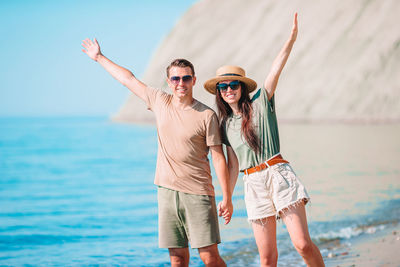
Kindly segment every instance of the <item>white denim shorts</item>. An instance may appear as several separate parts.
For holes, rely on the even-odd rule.
[[[288,163],[278,163],[264,170],[247,175],[243,175],[244,185],[245,201],[247,212],[249,222],[272,216],[276,216],[278,218],[281,211],[302,202],[307,203],[310,198],[305,188],[296,175]]]

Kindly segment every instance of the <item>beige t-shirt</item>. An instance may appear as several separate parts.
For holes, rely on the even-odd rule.
[[[207,156],[209,151],[209,146],[217,145],[221,145],[221,140],[217,117],[214,111],[205,105],[195,99],[192,106],[182,109],[175,107],[172,103],[173,96],[162,91],[148,87],[146,91],[147,95],[146,103],[149,109],[155,113],[158,135],[158,149],[157,164],[154,184],[174,190],[194,194],[215,196],[214,189],[212,184],[212,180],[209,161]]]

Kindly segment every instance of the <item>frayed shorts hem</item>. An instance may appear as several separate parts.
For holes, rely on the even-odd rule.
[[[268,215],[258,216],[260,217],[249,218],[247,219],[249,224],[253,223],[254,222],[258,222],[269,217],[276,217],[276,214],[274,213],[272,213]]]
[[[288,211],[289,211],[301,205],[302,204],[304,204],[304,207],[309,201],[310,203],[310,199],[310,198],[305,196],[301,198],[301,197],[297,200],[292,202],[284,207],[279,209],[276,214],[276,219],[279,220],[283,217],[280,215],[285,215],[285,212]]]
[[[291,203],[280,209],[275,213],[276,212],[273,213],[261,216],[247,219],[249,224],[257,222],[261,222],[261,224],[263,220],[269,217],[274,217],[278,220],[280,220],[282,218],[281,214],[283,214],[284,215],[286,210],[291,210],[302,204],[306,205],[309,201],[310,203],[310,198],[308,197],[303,197]]]

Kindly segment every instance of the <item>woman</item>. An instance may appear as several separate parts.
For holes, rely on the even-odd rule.
[[[270,72],[264,83],[264,89],[259,89],[251,99],[249,94],[257,88],[256,82],[245,76],[245,72],[242,68],[235,66],[224,66],[218,69],[216,77],[207,81],[204,86],[207,91],[216,95],[216,101],[221,121],[221,127],[227,148],[228,162],[231,178],[231,191],[235,186],[239,170],[244,172],[245,201],[249,222],[251,222],[260,257],[261,266],[276,266],[278,256],[276,240],[276,219],[281,218],[286,225],[293,244],[308,266],[325,266],[319,250],[311,240],[308,230],[305,207],[309,197],[304,187],[293,171],[287,161],[283,159],[280,153],[279,137],[275,109],[274,94],[280,74],[287,60],[297,36],[297,12],[294,16],[293,28],[290,37],[274,61]]]

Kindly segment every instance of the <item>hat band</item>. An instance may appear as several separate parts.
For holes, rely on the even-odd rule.
[[[226,73],[228,74],[223,74],[218,76],[238,76],[243,77],[243,76],[238,74],[232,73]]]

